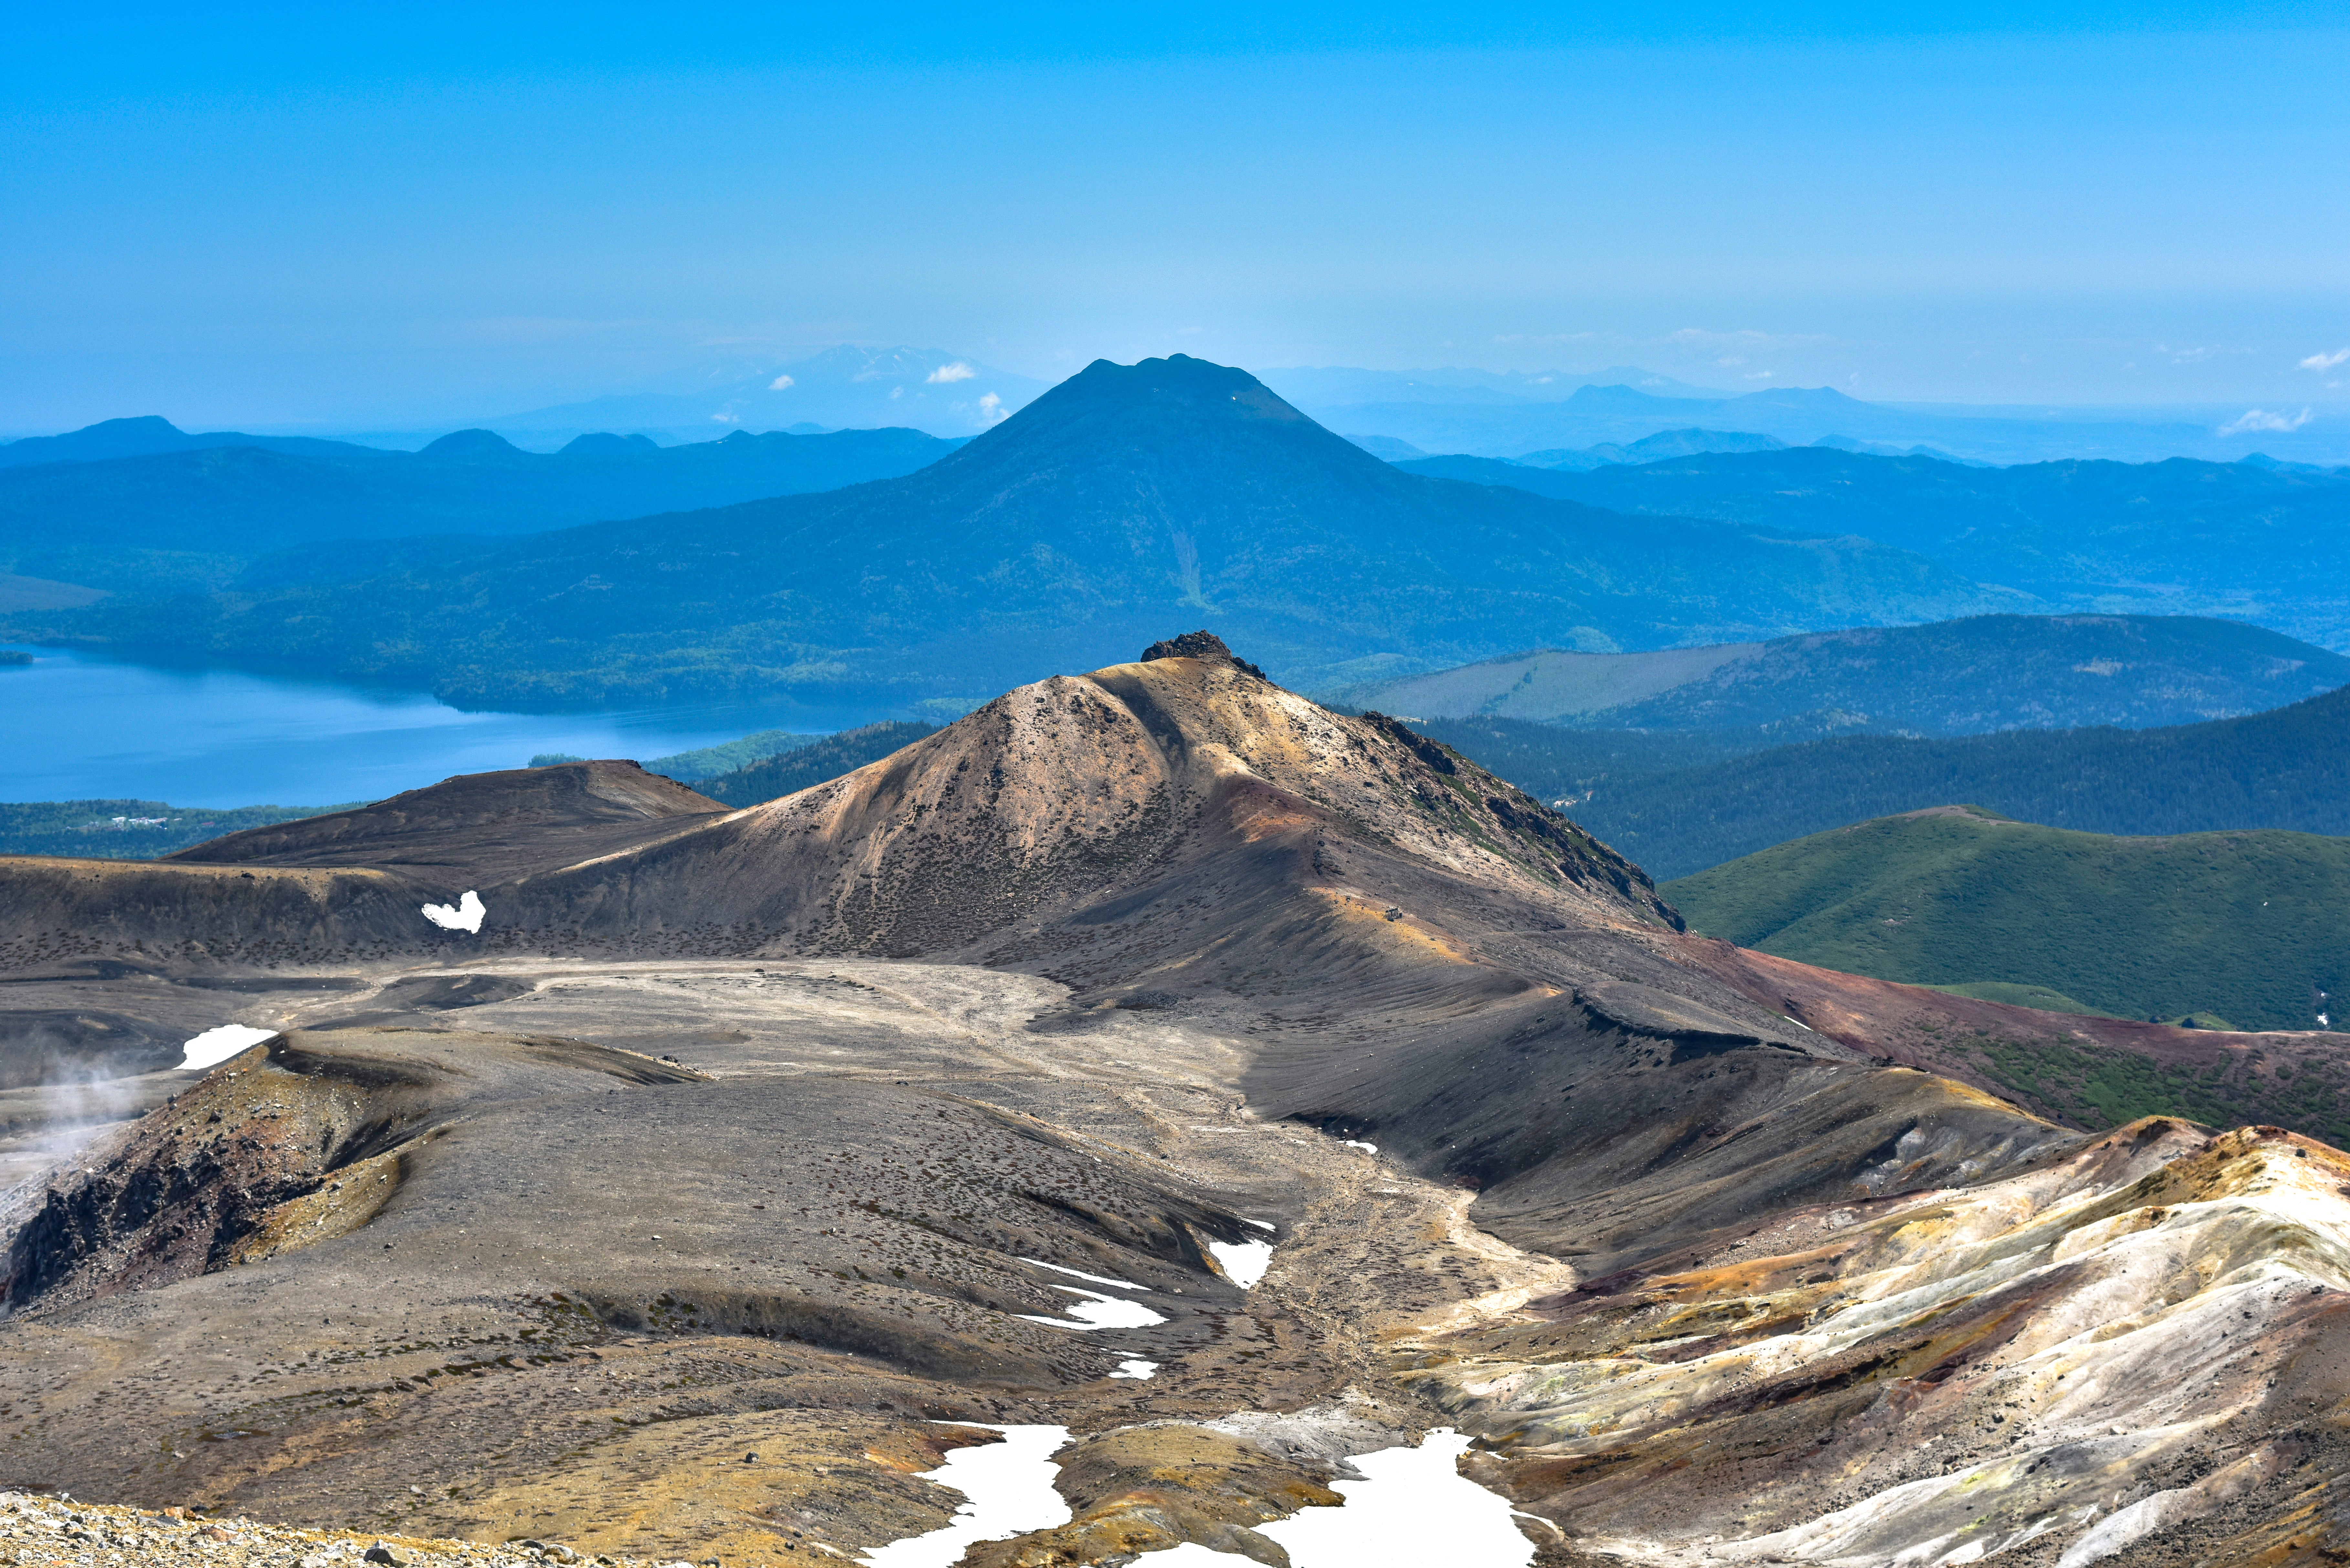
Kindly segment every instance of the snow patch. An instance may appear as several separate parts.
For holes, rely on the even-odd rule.
[[[485,913],[485,908],[477,891],[470,889],[463,894],[456,906],[428,904],[421,906],[421,912],[432,924],[444,929],[478,933]]]
[[[1209,1249],[1230,1280],[1245,1290],[1259,1282],[1268,1268],[1274,1246],[1269,1242],[1253,1241],[1237,1243],[1210,1242]]]
[[[1155,1375],[1159,1364],[1144,1359],[1129,1358],[1120,1361],[1119,1369],[1108,1374],[1109,1377],[1139,1380],[1148,1380]]]
[[[1074,1515],[1054,1486],[1057,1471],[1050,1458],[1070,1440],[1067,1427],[941,1422],[934,1424],[982,1428],[1003,1434],[1003,1442],[955,1449],[939,1469],[922,1473],[925,1478],[962,1493],[967,1500],[950,1524],[926,1533],[866,1550],[866,1560],[879,1568],[952,1568],[972,1543],[1007,1538],[1066,1523]]]
[[[1354,1457],[1351,1462],[1366,1479],[1331,1483],[1347,1501],[1340,1508],[1311,1507],[1287,1518],[1253,1527],[1285,1548],[1293,1568],[1420,1568],[1431,1563],[1452,1568],[1529,1568],[1534,1548],[1512,1519],[1508,1501],[1459,1475],[1456,1466],[1471,1439],[1451,1428],[1438,1428],[1417,1449],[1398,1447]],[[1233,1559],[1189,1542],[1174,1550],[1144,1554],[1149,1568],[1228,1568]]]
[[[276,1031],[234,1023],[216,1026],[183,1042],[184,1059],[180,1065],[181,1070],[208,1068],[276,1035]]]
[[[1276,1231],[1276,1227],[1274,1223],[1253,1219],[1243,1218],[1243,1223],[1269,1231]]]
[[[1096,1275],[1035,1259],[1023,1257],[1018,1261],[1097,1283],[1135,1290],[1149,1289],[1134,1282],[1114,1278]]]
[[[1349,1139],[1342,1141],[1342,1147],[1358,1148],[1373,1155],[1377,1154],[1378,1146],[1371,1142]]]
[[[1086,1331],[1105,1328],[1139,1328],[1164,1323],[1170,1320],[1140,1303],[1073,1287],[1055,1284],[1050,1287],[1087,1299],[1070,1304],[1067,1318],[1023,1314],[1014,1315],[1029,1321]]]

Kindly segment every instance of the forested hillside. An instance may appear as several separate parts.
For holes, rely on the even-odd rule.
[[[2042,827],[1952,805],[1809,835],[1660,888],[1697,931],[1844,972],[1986,992],[1986,984],[2045,988],[2106,1015],[2168,1020],[2195,1015],[2210,1025],[2257,1030],[2324,1028],[2350,978],[2350,839],[2270,830],[2123,838]],[[2024,1000],[1992,991],[1991,1000]]]
[[[1954,803],[1972,804],[2022,821],[2095,833],[2138,836],[2269,827],[2326,835],[2350,835],[2350,689],[2343,689],[2263,714],[2137,732],[2106,728],[1928,739],[1861,736],[1819,740],[1678,767],[1639,768],[1672,753],[1619,739],[1540,732],[1544,727],[1474,721],[1429,730],[1533,793],[1569,802],[1562,809],[1661,880],[1680,877],[1806,835],[1890,815]],[[1690,747],[1730,744],[1719,735],[1690,739]]]

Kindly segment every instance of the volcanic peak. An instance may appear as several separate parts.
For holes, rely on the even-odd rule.
[[[1253,663],[1238,659],[1218,637],[1203,629],[1155,642],[1142,652],[1141,661],[1148,662],[1164,659],[1186,658],[1226,665],[1262,679],[1266,679],[1262,669]]]

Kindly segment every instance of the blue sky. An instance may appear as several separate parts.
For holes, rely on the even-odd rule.
[[[1176,348],[1237,364],[1586,369],[1627,361],[1721,388],[1830,383],[1867,398],[2016,403],[2350,403],[2350,11],[2338,5],[1917,8],[1696,5],[1659,20],[1559,8],[864,9],[713,11],[199,8],[20,13],[0,71],[0,431],[23,433],[151,410],[188,423],[385,428],[432,423],[778,363],[839,341],[938,347],[1037,377]]]

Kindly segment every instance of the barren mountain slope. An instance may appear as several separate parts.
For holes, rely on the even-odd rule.
[[[155,864],[141,939],[26,929],[1,957],[10,994],[289,1029],[103,1135],[18,1205],[0,1345],[0,1478],[151,1502],[209,1500],[286,1518],[781,1563],[928,1529],[955,1500],[910,1474],[973,1434],[934,1418],[1063,1422],[1078,1435],[1058,1461],[1072,1524],[970,1554],[972,1568],[1112,1562],[1184,1541],[1281,1562],[1254,1524],[1331,1499],[1339,1460],[1455,1420],[1483,1439],[1469,1472],[1518,1500],[1544,1565],[1774,1559],[1912,1568],[1970,1562],[2294,1563],[2350,1542],[2336,1495],[2349,1377],[2335,1334],[2350,1278],[2350,1160],[2302,1138],[2151,1123],[2086,1136],[1887,1054],[1966,1056],[1935,1031],[2045,1029],[2047,1015],[1827,974],[1685,936],[1639,872],[1552,813],[1389,720],[1336,716],[1271,685],[1208,639],[1181,639],[1140,662],[1023,688],[889,760],[747,811],[643,817],[650,836],[561,855],[565,805],[544,800],[498,833],[536,846],[485,886],[481,933],[442,932],[412,911],[443,817],[413,804],[345,870],[300,840],[235,846],[238,862]],[[369,955],[255,923],[272,879],[376,878],[385,933]],[[88,871],[16,863],[0,875],[93,901]],[[1259,1235],[1277,1247],[1253,1289],[1227,1277]]]

